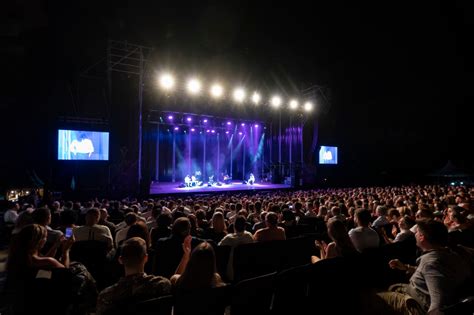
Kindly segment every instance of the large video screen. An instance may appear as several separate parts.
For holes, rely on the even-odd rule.
[[[66,130],[58,129],[58,160],[109,160],[109,133],[107,132],[72,130]]]
[[[319,153],[319,164],[337,164],[338,162],[338,149],[337,147],[329,146],[321,146]]]

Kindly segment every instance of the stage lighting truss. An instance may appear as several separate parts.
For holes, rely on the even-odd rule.
[[[166,126],[169,132],[181,133],[185,132],[197,134],[203,134],[215,135],[219,134],[223,135],[242,134],[255,134],[267,128],[262,121],[256,120],[249,120],[231,119],[206,115],[201,115],[186,113],[165,111],[167,112],[161,112],[158,121],[152,119],[151,122]]]
[[[230,101],[236,104],[251,104],[255,106],[261,104],[266,105],[278,110],[288,109],[292,112],[299,112],[308,114],[314,111],[317,106],[316,97],[314,94],[309,97],[304,90],[299,100],[295,98],[286,98],[277,94],[267,96],[266,98],[257,90],[246,89],[243,87],[237,87],[234,89],[225,88],[225,84],[214,81],[206,84],[201,80],[196,77],[181,81],[175,76],[169,72],[164,72],[158,75],[158,80],[161,90],[168,96],[172,93],[176,95],[182,91],[189,97],[195,97],[204,93],[201,92],[208,90],[208,97],[216,101]]]

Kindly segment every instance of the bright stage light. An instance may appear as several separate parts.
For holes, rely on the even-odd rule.
[[[260,94],[259,94],[256,92],[254,92],[252,96],[252,102],[257,105],[260,103],[261,98]]]
[[[227,123],[227,125],[231,125],[232,124],[229,120]]]
[[[211,131],[209,129],[205,131],[208,133]]]
[[[205,119],[204,118],[203,123],[207,123],[208,121],[209,120]]]
[[[280,107],[281,103],[282,103],[282,99],[278,96],[273,96],[271,99],[271,105],[276,108]]]
[[[188,122],[191,122],[192,120],[191,116],[190,118],[189,116],[187,119]]]
[[[224,132],[227,134],[229,134],[229,131]]]
[[[306,102],[304,105],[304,110],[307,112],[309,112],[313,110],[313,104],[310,102]]]
[[[244,127],[245,125],[245,123],[241,123],[241,126]]]
[[[234,90],[233,95],[235,101],[240,103],[244,101],[246,94],[243,88],[238,88]]]
[[[169,120],[173,120],[173,116],[171,115],[169,115],[168,118]]]
[[[200,81],[194,78],[192,79],[190,79],[187,84],[187,89],[189,93],[194,95],[198,94],[201,90],[202,86]]]
[[[224,91],[224,90],[222,86],[218,84],[214,84],[211,88],[210,93],[211,91],[211,95],[215,98],[219,98],[223,95]]]
[[[175,127],[174,129],[175,131],[179,130],[179,127]]]
[[[260,126],[257,124],[255,124],[254,127],[257,128]]]
[[[161,75],[159,79],[159,83],[162,89],[163,88],[165,90],[169,90],[173,89],[175,85],[175,81],[174,77],[170,74],[168,73],[164,73],[166,74]]]
[[[193,128],[191,128],[191,132],[194,132],[196,130]]]
[[[291,100],[289,104],[289,108],[292,110],[296,110],[298,107],[298,101],[297,101],[293,99],[294,100]]]
[[[215,130],[211,130],[211,133],[215,133]]]
[[[244,133],[240,132],[237,134],[241,135]]]

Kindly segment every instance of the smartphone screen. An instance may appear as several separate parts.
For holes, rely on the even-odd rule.
[[[66,228],[65,235],[65,237],[69,239],[71,236],[72,238],[73,233],[73,229],[71,228]]]

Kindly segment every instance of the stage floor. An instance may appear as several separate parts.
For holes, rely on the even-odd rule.
[[[215,192],[238,191],[250,191],[263,190],[286,189],[291,188],[291,186],[283,184],[260,183],[256,183],[253,185],[244,184],[240,181],[233,181],[232,184],[223,184],[220,186],[214,185],[210,187],[206,185],[194,187],[184,187],[180,188],[179,185],[182,183],[177,182],[173,183],[169,182],[152,183],[150,186],[150,195],[166,194],[183,193],[206,193]]]

